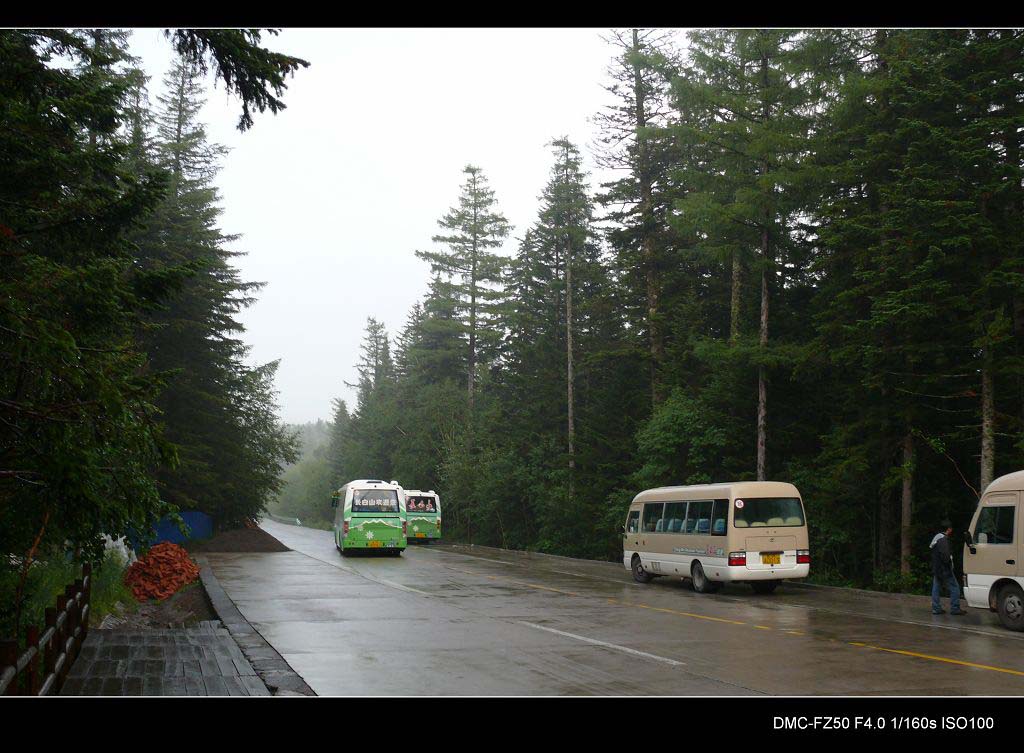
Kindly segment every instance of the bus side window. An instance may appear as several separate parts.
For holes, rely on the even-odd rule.
[[[655,532],[658,523],[661,519],[664,506],[663,502],[662,503],[646,504],[643,509],[643,531],[648,532]]]
[[[668,502],[665,507],[664,516],[665,521],[664,530],[670,533],[681,533],[683,528],[683,522],[686,516],[687,502]]]
[[[1001,505],[983,507],[979,516],[974,537],[978,543],[999,544],[1012,544],[1014,539],[1014,522],[1016,506],[1011,505]]]
[[[711,534],[717,536],[722,536],[726,535],[728,507],[728,500],[722,499],[714,500],[714,505],[712,519],[712,527]]]
[[[695,534],[704,535],[710,534],[711,530],[711,520],[713,502],[710,500],[700,500],[702,501],[691,502],[689,506],[689,513],[688,528],[691,521],[695,524],[691,532]]]

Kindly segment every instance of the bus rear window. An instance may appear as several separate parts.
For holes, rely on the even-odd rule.
[[[796,498],[741,498],[734,502],[734,528],[761,527],[798,527],[804,525],[803,509],[800,500]]]
[[[407,503],[406,508],[408,512],[437,513],[435,502],[432,497],[414,497],[407,497]]]
[[[382,489],[372,489],[370,490],[353,490],[352,512],[369,513],[400,513],[397,491]]]

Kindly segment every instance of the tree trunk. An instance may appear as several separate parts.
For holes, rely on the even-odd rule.
[[[740,332],[740,324],[741,264],[739,252],[735,251],[732,256],[731,296],[730,307],[730,344],[735,344],[738,339]]]
[[[985,489],[993,479],[995,454],[994,435],[994,394],[992,368],[993,368],[991,348],[986,344],[982,358],[982,416],[981,439],[980,482],[979,493],[983,493]]]
[[[664,345],[658,317],[660,291],[654,237],[656,222],[654,217],[650,160],[645,137],[641,130],[647,126],[646,99],[639,60],[640,48],[638,29],[632,29],[632,43],[635,107],[634,111],[637,145],[637,155],[635,169],[640,191],[640,215],[642,238],[642,250],[645,275],[647,306],[647,323],[650,359],[650,384],[652,405],[656,405],[663,397],[660,382],[661,369],[664,359]]]
[[[468,394],[468,406],[471,414],[474,406],[474,391],[476,360],[476,312],[478,261],[478,214],[476,206],[476,174],[471,176],[472,184],[472,193],[474,197],[474,226],[472,244],[472,251],[470,289],[470,322],[467,390]]]
[[[912,433],[908,431],[903,439],[902,490],[902,509],[900,547],[900,572],[904,575],[910,575],[912,544],[913,500],[913,478],[915,457]]]
[[[761,284],[761,302],[759,340],[760,357],[764,357],[768,341],[769,283],[769,276],[771,272],[771,250],[769,230],[770,210],[766,205],[762,218],[761,239],[762,271]],[[758,366],[757,447],[757,480],[761,481],[766,480],[767,388],[767,377],[766,368],[763,362]],[[770,109],[767,98],[768,80],[768,61],[766,53],[762,52],[761,62],[762,110],[762,127],[766,127],[770,117]],[[770,167],[766,157],[761,164],[761,174],[767,176]]]
[[[766,444],[767,422],[767,377],[765,364],[761,363],[758,368],[757,442],[757,480],[761,481],[766,480]],[[766,265],[762,272],[762,286],[759,344],[762,357],[767,346],[768,332],[768,273]],[[767,247],[767,240],[763,240],[763,248]],[[763,235],[767,239],[767,230]]]
[[[573,299],[572,276],[572,252],[571,243],[567,243],[565,264],[566,268],[566,312],[567,388],[568,444],[568,463],[570,472],[575,469],[574,444],[575,437],[574,416],[574,392],[573,388],[574,374],[573,349],[573,318],[572,309]]]

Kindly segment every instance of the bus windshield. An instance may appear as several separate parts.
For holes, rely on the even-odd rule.
[[[436,507],[433,497],[409,497],[407,500],[407,512],[436,513]]]
[[[796,498],[745,498],[734,501],[734,528],[756,527],[798,527],[804,525],[803,509],[800,500]]]
[[[369,490],[353,490],[352,512],[373,513],[399,513],[400,511],[397,491],[384,489],[373,489]]]

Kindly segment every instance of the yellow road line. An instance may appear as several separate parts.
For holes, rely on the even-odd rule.
[[[573,596],[579,596],[579,594],[577,593],[540,585],[538,584],[534,584],[508,579],[511,583],[537,589]]]
[[[903,650],[881,647],[858,642],[850,642],[850,645],[896,654],[940,662],[998,672],[1020,676],[1024,676],[1024,671],[1020,671],[1006,668],[980,664],[966,661],[924,654]]]
[[[746,625],[747,623],[740,621],[715,617],[693,613],[684,612],[667,608],[654,607],[648,605],[624,602],[622,606],[634,607],[646,609],[699,619],[710,621],[741,625]]]
[[[898,649],[887,648],[859,642],[847,642],[848,645],[933,661],[1003,673],[1024,677],[1024,672],[1007,668],[999,667]],[[702,620],[738,625],[749,625],[746,622],[648,605],[629,602],[622,602],[613,598],[607,598],[608,603],[625,607],[639,608]],[[494,580],[501,578],[522,586],[578,597],[578,593],[515,580],[505,576],[486,575],[487,578]],[[448,566],[451,569],[471,575],[478,576],[482,573],[462,570]],[[748,626],[762,630],[774,630],[771,626],[755,625]],[[793,635],[805,636],[805,632],[793,630],[784,631]],[[826,638],[830,642],[839,642],[834,638]]]

